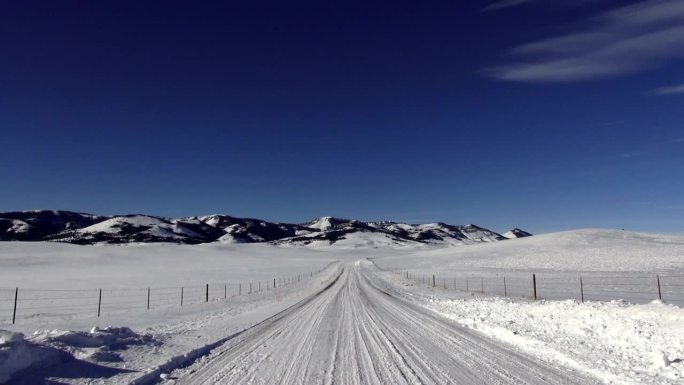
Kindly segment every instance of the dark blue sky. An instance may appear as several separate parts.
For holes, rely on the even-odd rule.
[[[684,27],[684,2],[677,0],[633,1],[502,1],[224,2],[126,2],[26,1],[6,3],[0,15],[0,164],[0,211],[54,208],[109,214],[139,212],[167,216],[219,213],[295,222],[322,215],[417,222],[476,223],[502,232],[514,225],[537,233],[581,227],[604,227],[675,233],[684,233]]]

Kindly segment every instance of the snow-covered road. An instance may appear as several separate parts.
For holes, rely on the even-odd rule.
[[[320,292],[228,341],[203,359],[186,368],[176,370],[167,377],[179,384],[305,384],[311,383],[340,384],[587,384],[598,382],[568,369],[554,367],[518,352],[467,328],[460,326],[395,296],[370,269],[365,261],[347,264],[338,279]]]

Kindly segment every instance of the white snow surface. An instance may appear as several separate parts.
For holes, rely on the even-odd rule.
[[[652,300],[638,306],[622,301],[605,302],[565,300],[532,300],[494,297],[455,290],[449,282],[447,290],[403,278],[403,271],[443,274],[452,276],[482,274],[498,278],[502,273],[539,271],[563,277],[583,273],[627,275],[662,272],[684,275],[684,238],[609,230],[580,230],[484,244],[448,247],[422,244],[397,246],[385,239],[359,237],[332,246],[322,243],[307,247],[217,243],[190,246],[167,244],[77,246],[44,242],[0,242],[0,333],[0,383],[15,375],[13,384],[54,382],[125,384],[135,383],[190,384],[253,383],[317,383],[329,381],[346,384],[425,382],[429,383],[644,384],[679,384],[684,376],[684,309]],[[11,309],[15,287],[19,287],[18,323],[11,325]],[[97,289],[103,288],[102,315],[97,317]],[[147,287],[152,287],[152,307],[146,310]],[[279,288],[265,290],[275,276]],[[210,288],[210,302],[204,301],[206,283]],[[179,307],[181,285],[187,301]],[[115,303],[133,301],[133,308]],[[253,294],[247,294],[249,282],[253,285]],[[112,298],[123,293],[132,297]]]

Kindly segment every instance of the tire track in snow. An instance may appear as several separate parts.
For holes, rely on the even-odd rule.
[[[172,376],[179,377],[176,383],[189,385],[232,384],[378,384],[588,384],[599,382],[573,371],[536,361],[471,330],[450,322],[394,296],[381,288],[372,272],[359,262],[346,267],[336,281],[324,291],[281,314],[260,324],[218,348],[205,360],[196,363],[189,368],[176,371]]]

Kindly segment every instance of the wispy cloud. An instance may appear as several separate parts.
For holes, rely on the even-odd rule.
[[[665,151],[671,151],[679,148],[679,144],[684,143],[684,137],[680,137],[669,140],[650,143],[642,145],[641,147],[630,151],[625,151],[619,154],[620,157],[627,159],[634,158],[656,154],[661,154]]]
[[[511,7],[531,2],[533,0],[500,0],[491,4],[483,9],[483,11],[494,11]]]
[[[675,57],[684,57],[684,0],[650,0],[619,8],[599,15],[586,22],[574,32],[533,42],[514,48],[510,53],[517,59],[511,63],[486,70],[490,76],[502,80],[528,82],[570,82],[635,73],[658,66]]]
[[[684,84],[680,84],[680,85],[671,86],[658,88],[653,90],[651,93],[658,95],[667,95],[680,94],[684,94]]]

